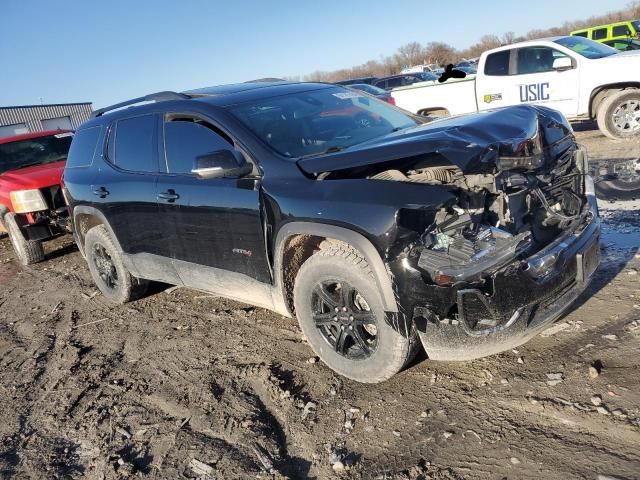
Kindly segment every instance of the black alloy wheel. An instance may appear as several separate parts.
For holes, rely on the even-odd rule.
[[[314,323],[324,340],[339,354],[349,359],[357,360],[369,358],[377,348],[377,329],[376,316],[371,310],[368,303],[354,287],[345,281],[332,280],[319,282],[315,287],[312,293],[311,303]]]

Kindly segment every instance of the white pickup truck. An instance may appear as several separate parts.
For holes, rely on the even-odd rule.
[[[519,104],[540,104],[559,110],[570,120],[597,119],[600,130],[609,137],[617,139],[640,135],[640,50],[621,52],[600,43],[578,36],[564,36],[518,43],[489,50],[481,55],[476,76],[459,80],[449,80],[443,83],[425,82],[395,89],[391,93],[397,106],[418,114],[461,114]]]

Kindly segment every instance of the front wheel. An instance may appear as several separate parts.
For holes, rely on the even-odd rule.
[[[614,139],[624,139],[640,135],[640,89],[628,89],[612,93],[603,100],[598,109],[597,116],[597,120],[598,126],[602,133],[608,137]]]
[[[345,245],[337,245],[316,253],[302,265],[296,278],[294,290],[294,301],[296,313],[301,329],[313,349],[323,362],[339,374],[360,382],[375,383],[388,379],[401,370],[415,354],[419,344],[415,335],[403,336],[388,324],[380,295],[375,280],[365,259],[355,250]]]
[[[99,289],[108,300],[117,304],[123,304],[140,296],[146,291],[147,282],[131,275],[124,265],[122,257],[105,226],[99,225],[88,231],[85,238],[85,254],[89,269],[94,281]]]
[[[15,252],[20,262],[24,265],[31,265],[43,261],[45,257],[44,249],[41,241],[26,240],[17,222],[15,213],[7,213],[4,217],[4,224]]]

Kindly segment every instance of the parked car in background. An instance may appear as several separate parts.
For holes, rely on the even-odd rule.
[[[368,77],[363,77],[351,79],[343,80],[342,81],[334,82],[337,85],[342,85],[347,86],[345,85],[360,84],[372,84],[376,79],[377,81],[378,77],[370,76]]]
[[[371,83],[375,86],[386,90],[390,90],[398,87],[412,85],[419,82],[432,82],[437,80],[438,76],[430,72],[417,72],[419,73],[402,74],[379,78]]]
[[[618,39],[616,40],[612,40],[601,42],[604,44],[621,51],[640,50],[640,40],[634,39]]]
[[[617,39],[636,38],[640,38],[640,20],[635,20],[631,21],[627,21],[619,22],[582,29],[570,32],[570,36],[578,36],[601,42]]]
[[[405,68],[400,71],[400,74],[415,73],[428,72],[432,72],[436,69],[439,68],[438,65],[434,64],[426,64],[422,65],[418,65]]]
[[[72,132],[59,130],[25,134],[0,139],[0,224],[8,234],[18,259],[22,264],[27,265],[42,261],[45,255],[42,242],[69,231],[68,210],[62,193],[61,177],[71,142]]]
[[[624,138],[640,136],[640,55],[630,52],[621,52],[601,43],[577,36],[565,36],[529,41],[503,46],[483,53],[480,59],[478,72],[476,76],[455,81],[451,80],[441,84],[416,84],[394,90],[392,94],[398,107],[420,114],[444,113],[453,115],[497,108],[502,106],[524,104],[544,105],[558,110],[570,119],[596,119],[601,132],[611,138]]]
[[[142,97],[100,110],[77,131],[63,178],[72,216],[74,238],[100,291],[112,302],[123,304],[141,293],[149,279],[189,287],[296,316],[307,341],[321,359],[337,373],[361,382],[381,382],[401,370],[423,345],[430,359],[466,360],[519,346],[558,318],[587,287],[598,264],[600,222],[584,150],[576,144],[571,128],[560,112],[540,106],[518,106],[485,113],[429,122],[367,95],[334,84],[284,83],[227,85],[181,93],[169,92]],[[375,121],[364,124],[357,118],[364,113]]]
[[[387,102],[395,105],[395,101],[389,92],[378,87],[372,85],[364,84],[352,84],[347,87],[367,93]]]
[[[467,74],[468,75],[473,75],[477,74],[477,67],[471,66],[461,66],[459,65],[454,67],[455,70],[458,70],[463,72]]]

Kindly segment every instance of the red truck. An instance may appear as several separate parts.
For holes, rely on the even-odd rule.
[[[68,211],[61,187],[61,178],[70,146],[73,133],[69,131],[58,130],[19,135],[0,139],[0,232],[3,228],[9,236],[18,259],[25,265],[36,263],[44,259],[43,241],[50,239],[69,231]]]

